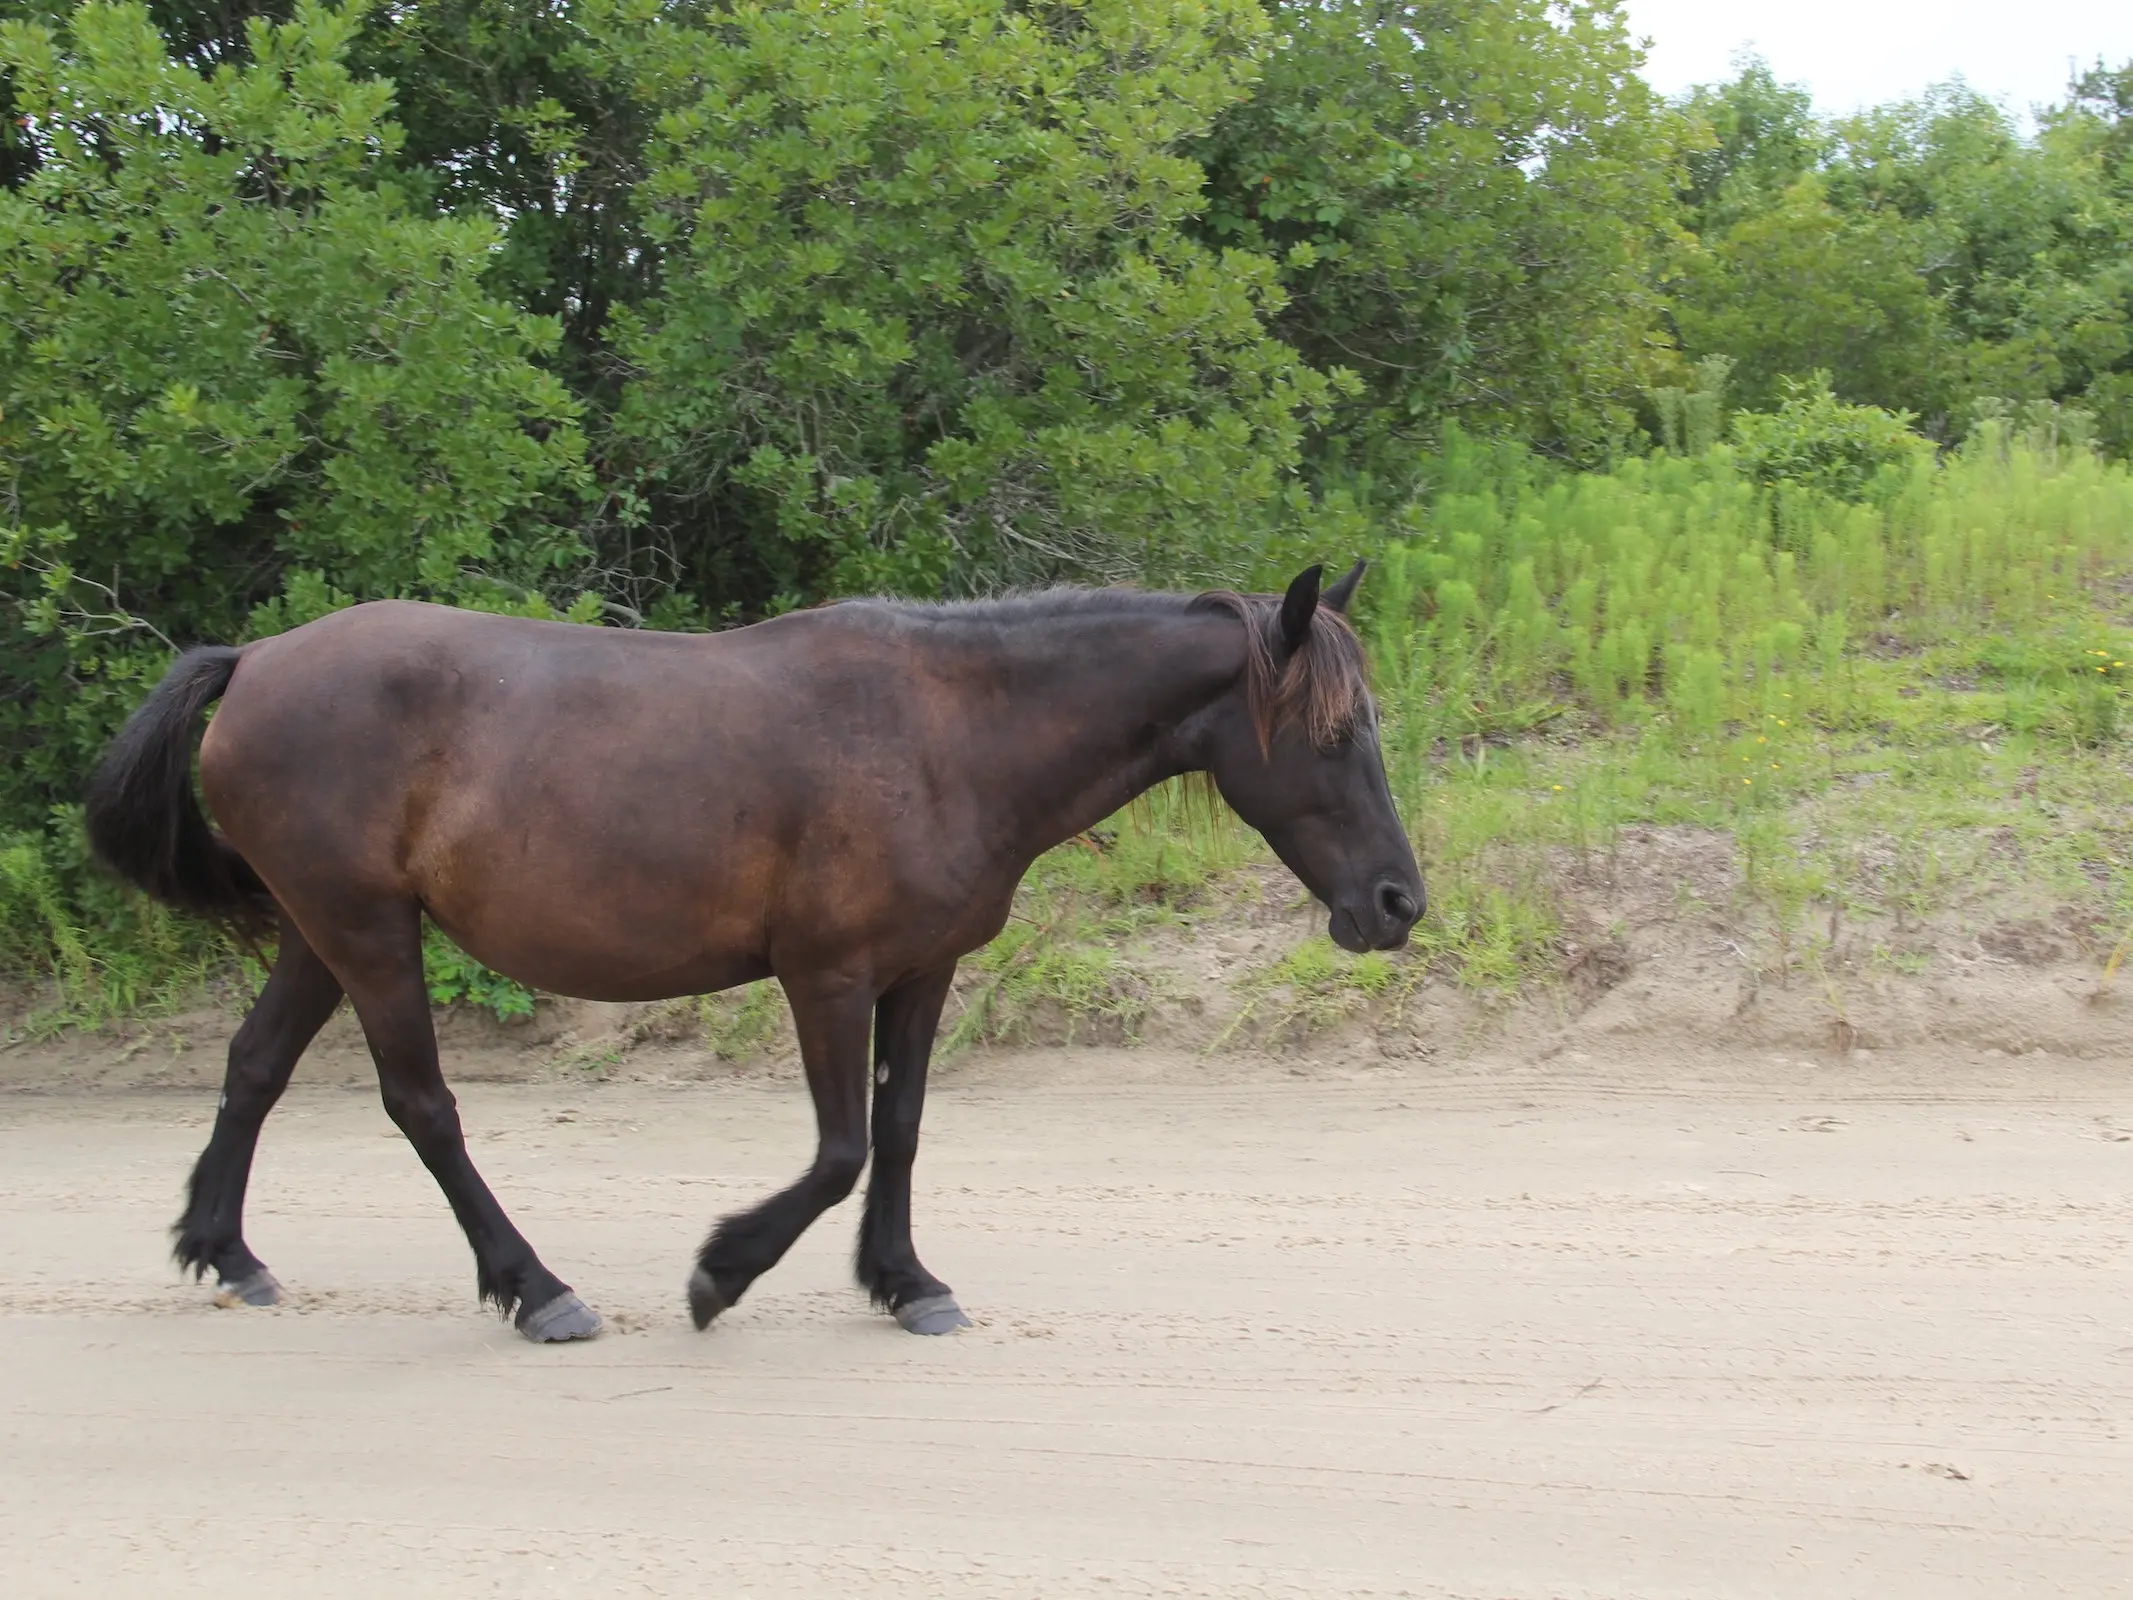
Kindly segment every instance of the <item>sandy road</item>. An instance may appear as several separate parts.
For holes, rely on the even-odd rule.
[[[1992,1596],[2133,1593],[2133,1074],[2097,1066],[1917,1062],[1836,1070],[1748,1063],[1723,1082],[1572,1058],[1515,1075],[1363,1073],[1328,1081],[1090,1055],[1005,1061],[952,1078],[935,1094],[920,1171],[921,1248],[980,1321],[962,1338],[920,1341],[867,1312],[845,1271],[853,1207],[839,1209],[711,1335],[688,1329],[679,1284],[703,1224],[793,1175],[809,1142],[804,1098],[790,1085],[480,1087],[462,1091],[479,1163],[550,1261],[611,1319],[593,1346],[534,1350],[474,1310],[465,1250],[432,1187],[368,1094],[300,1089],[271,1123],[254,1192],[252,1240],[295,1295],[280,1311],[219,1311],[164,1264],[162,1233],[212,1100],[197,1094],[0,1096],[0,1591],[10,1595],[191,1593],[822,1596]]]

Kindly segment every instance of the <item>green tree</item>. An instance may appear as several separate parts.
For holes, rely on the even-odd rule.
[[[394,180],[390,85],[351,74],[346,59],[359,15],[305,0],[284,24],[250,19],[243,58],[202,69],[176,59],[141,5],[88,3],[73,14],[66,35],[21,19],[0,24],[0,56],[34,143],[33,171],[0,201],[0,738],[12,756],[0,778],[0,816],[16,823],[74,795],[89,759],[175,644],[281,626],[352,596],[518,597],[560,580],[583,554],[550,512],[570,513],[585,472],[575,403],[541,360],[556,345],[555,325],[493,299],[481,286],[498,238],[490,219],[425,215]]]
[[[1719,230],[1772,205],[1802,178],[1819,169],[1833,144],[1828,130],[1813,109],[1812,96],[1803,84],[1782,84],[1764,61],[1749,55],[1740,60],[1735,77],[1719,85],[1694,87],[1678,102],[1697,133],[1684,160],[1686,179],[1680,193],[1689,226],[1700,234]]]
[[[2046,117],[2047,126],[2083,125],[2078,143],[2096,155],[2107,179],[2121,195],[2133,190],[2133,60],[2113,70],[2099,60],[2071,82],[2067,101]]]
[[[579,4],[540,0],[423,0],[371,10],[349,53],[352,68],[395,84],[394,118],[404,132],[394,163],[404,186],[435,211],[500,218],[503,232],[486,273],[493,293],[525,311],[557,320],[562,332],[555,364],[579,394],[611,401],[614,369],[605,346],[611,308],[640,302],[652,288],[659,259],[642,232],[635,193],[650,122],[637,98],[599,75]]]
[[[1680,129],[1636,73],[1640,60],[1613,0],[1445,0],[1401,5],[1372,0],[1268,0],[1278,41],[1252,98],[1226,113],[1198,148],[1209,174],[1204,236],[1277,258],[1288,296],[1274,327],[1315,366],[1352,368],[1363,386],[1319,437],[1318,454],[1400,476],[1449,419],[1477,432],[1522,434],[1561,456],[1592,457],[1626,429],[1633,397],[1656,375],[1657,261],[1674,227],[1670,202]]]
[[[1831,204],[1824,178],[1810,173],[1768,204],[1688,249],[1680,264],[1672,310],[1683,351],[1694,359],[1721,354],[1734,359],[1730,386],[1746,408],[1763,411],[1779,402],[1784,378],[1825,371],[1839,397],[1852,403],[1946,414],[1951,399],[1946,311],[1927,276],[1932,235],[1899,216],[1848,215]]]
[[[1683,255],[1672,314],[1687,353],[1737,357],[1734,385],[1751,406],[1772,405],[1783,379],[1825,369],[1843,400],[1917,412],[1942,439],[1957,436],[1982,400],[2070,403],[2098,412],[2104,440],[2123,450],[2133,427],[2123,422],[2133,310],[2133,211],[2123,182],[2125,79],[2100,67],[2085,75],[2031,138],[1999,106],[1958,83],[1828,124],[1813,119],[1805,91],[1777,83],[1763,64],[1749,60],[1733,81],[1686,96],[1682,108],[1710,131],[1711,148],[1693,157],[1683,213],[1698,239]]]
[[[1928,278],[1960,346],[1958,386],[1967,394],[2022,399],[2072,399],[2128,351],[2122,269],[2133,235],[2104,188],[2101,161],[2072,138],[2023,139],[1999,106],[1956,84],[1840,123],[1841,153],[1831,172],[1832,198],[1853,215],[1899,216],[1933,241]]]
[[[607,371],[602,340],[608,307],[642,297],[656,262],[637,228],[632,190],[647,129],[631,96],[610,89],[593,74],[576,3],[547,0],[422,0],[416,4],[358,6],[362,26],[347,43],[345,59],[356,77],[389,79],[394,87],[394,119],[402,134],[391,164],[410,203],[445,212],[477,212],[502,223],[502,241],[490,260],[487,277],[498,296],[562,324],[557,364],[581,391],[598,392]],[[203,72],[247,60],[251,21],[287,22],[295,0],[147,0],[149,13],[175,61]],[[63,35],[74,0],[0,0],[0,17],[47,22]],[[34,155],[11,114],[0,128],[0,186],[19,180],[18,164]],[[9,105],[5,74],[0,73],[0,113]]]
[[[2086,215],[2095,267],[2088,281],[2094,297],[2078,330],[2083,346],[2077,376],[2086,378],[2075,399],[2096,416],[2102,443],[2121,456],[2133,455],[2133,208],[2133,60],[2113,70],[2099,63],[2075,79],[2066,102],[2045,117],[2041,143],[2062,161],[2094,173],[2094,196]]]
[[[1249,0],[1098,0],[1042,6],[1003,0],[761,0],[689,20],[650,0],[620,0],[597,24],[609,74],[661,111],[642,189],[647,235],[662,257],[662,289],[641,311],[618,315],[616,345],[629,370],[613,448],[634,461],[627,488],[648,533],[703,598],[754,607],[830,592],[886,588],[932,593],[974,584],[1087,576],[1175,580],[1249,569],[1255,540],[1278,513],[1302,424],[1331,386],[1264,328],[1284,297],[1273,263],[1249,251],[1212,249],[1191,236],[1203,175],[1181,147],[1245,92],[1264,21]]]
[[[0,189],[18,188],[36,167],[36,142],[27,131],[12,72],[0,62]],[[0,26],[12,21],[33,22],[60,25],[70,8],[66,0],[0,0]]]

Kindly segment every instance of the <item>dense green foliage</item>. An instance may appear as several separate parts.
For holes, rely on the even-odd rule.
[[[1691,240],[1679,259],[1671,319],[1687,355],[1732,357],[1737,396],[1751,407],[1774,403],[1784,379],[1826,370],[1840,399],[1921,415],[1942,438],[1958,436],[1980,398],[2078,403],[2095,413],[2113,450],[2133,446],[2133,93],[2133,67],[2087,72],[2028,139],[2005,110],[1960,85],[1829,124],[1815,119],[1805,92],[1776,84],[1766,68],[1751,64],[1734,81],[1690,95],[1683,109],[1704,132],[1682,198]]]
[[[166,58],[163,42],[140,9],[89,7],[78,13],[64,51],[48,32],[11,24],[0,35],[16,103],[39,131],[37,170],[0,200],[0,556],[7,564],[0,816],[18,822],[74,792],[89,758],[177,641],[267,631],[327,606],[336,592],[471,597],[482,574],[534,582],[578,549],[566,519],[585,473],[576,402],[539,358],[555,345],[554,327],[490,296],[482,282],[497,232],[486,218],[429,213],[393,181],[389,86],[353,79],[339,57],[353,23],[342,14],[307,9],[292,24],[253,23],[246,60],[203,76]]]
[[[1221,570],[1280,493],[1304,420],[1331,387],[1264,326],[1281,293],[1266,258],[1202,245],[1183,227],[1200,205],[1201,172],[1179,150],[1243,92],[1264,20],[1251,0],[1102,0],[1049,10],[989,0],[796,0],[677,26],[648,4],[642,26],[610,37],[614,69],[656,101],[671,101],[646,152],[645,228],[665,258],[661,293],[617,325],[630,382],[614,425],[660,501],[689,511],[684,563],[791,602],[829,590],[936,590],[977,572],[1007,582],[1076,575],[1180,577]]]
[[[88,875],[70,809],[95,751],[179,644],[262,636],[363,597],[401,595],[622,625],[718,627],[853,590],[954,594],[1057,579],[1255,583],[1308,559],[1388,549],[1387,671],[1487,677],[1486,718],[1733,719],[1732,686],[1834,650],[1930,590],[1827,590],[1871,543],[1885,568],[2045,580],[1962,530],[2006,512],[2005,463],[2036,460],[2060,497],[2133,448],[2133,65],[2086,71],[2032,131],[1960,86],[1834,123],[1758,64],[1670,105],[1651,94],[1613,0],[1049,0],[420,0],[395,6],[304,0],[0,0],[0,847],[0,962],[132,994],[146,972],[203,971],[217,951]],[[1603,533],[1470,572],[1467,549],[1526,548],[1475,510],[1474,462],[1490,462],[1505,529],[1561,517]],[[439,994],[518,1004],[439,951]],[[1768,614],[1704,616],[1756,564]],[[1611,600],[1636,571],[1642,610]]]
[[[1194,147],[1207,172],[1202,232],[1277,260],[1289,297],[1272,326],[1319,369],[1351,371],[1360,384],[1322,437],[1318,457],[1403,481],[1448,418],[1476,431],[1514,434],[1558,454],[1591,461],[1630,430],[1630,407],[1662,366],[1650,337],[1658,309],[1657,262],[1674,225],[1670,176],[1680,127],[1643,85],[1622,16],[1608,5],[1520,0],[1436,0],[1428,5],[1336,0],[1273,7],[1282,35],[1251,96]]]

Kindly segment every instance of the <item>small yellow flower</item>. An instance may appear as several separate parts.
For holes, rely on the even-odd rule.
[[[1745,777],[1741,780],[1744,786],[1752,785],[1752,779]]]
[[[1757,743],[1767,743],[1767,739],[1766,736],[1757,736]]]
[[[1551,787],[1554,792],[1562,792],[1564,786],[1560,784],[1554,784]]]
[[[1778,724],[1781,727],[1785,727],[1790,724],[1784,719],[1779,719]]]

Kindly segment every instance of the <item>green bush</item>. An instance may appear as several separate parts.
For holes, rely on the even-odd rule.
[[[1809,381],[1782,381],[1780,405],[1771,413],[1740,413],[1733,418],[1730,431],[1742,472],[1764,486],[1790,485],[1851,502],[1891,496],[1933,455],[1933,443],[1913,431],[1911,415],[1837,401],[1825,373],[1816,373]]]
[[[31,1002],[37,1026],[92,1025],[123,1014],[166,1010],[194,999],[207,978],[235,969],[244,958],[215,929],[123,890],[89,866],[78,814],[67,812],[54,817],[47,830],[0,835],[0,975],[29,979],[41,989]]]
[[[827,592],[951,589],[1072,577],[1189,579],[1250,566],[1250,535],[1271,522],[1308,413],[1332,388],[1266,329],[1282,293],[1270,259],[1202,245],[1185,226],[1200,205],[1201,171],[1178,150],[1245,92],[1267,22],[1252,0],[1100,0],[1057,8],[987,0],[784,1],[694,14],[621,6],[599,36],[612,73],[661,111],[641,191],[666,268],[659,296],[617,320],[629,377],[616,428],[650,498],[687,510],[700,539],[683,557],[780,590],[780,605]]]
[[[1571,476],[1507,469],[1496,452],[1453,438],[1436,472],[1442,492],[1408,509],[1362,596],[1366,635],[1388,715],[1397,794],[1419,797],[1429,752],[1441,743],[1533,728],[1570,709],[1603,726],[1640,726],[1662,714],[1697,739],[1768,718],[1845,720],[1847,645],[1901,617],[1906,627],[1957,631],[1995,624],[1999,638],[2026,637],[2079,593],[2088,573],[2133,551],[2133,474],[2082,449],[2047,450],[1990,433],[1937,467],[1896,420],[1808,395],[1781,425],[1782,457],[1813,489],[1759,483],[1731,449],[1629,460],[1611,472]],[[1820,489],[1879,484],[1872,503],[1850,503]]]
[[[485,967],[454,944],[442,931],[425,920],[423,946],[426,985],[431,1002],[438,1005],[468,1004],[485,1010],[501,1022],[530,1017],[536,1008],[533,992]]]
[[[575,538],[548,519],[571,508],[586,475],[577,404],[541,364],[557,329],[489,296],[482,281],[497,235],[485,217],[425,215],[394,175],[390,84],[356,78],[344,64],[359,14],[304,0],[287,22],[250,21],[243,55],[203,73],[174,60],[143,5],[87,3],[62,35],[22,20],[0,23],[0,70],[38,139],[37,164],[18,187],[0,188],[0,614],[0,744],[0,818],[17,827],[74,798],[91,760],[178,645],[274,630],[347,596],[409,594],[492,602],[485,575],[534,590],[583,558]]]

